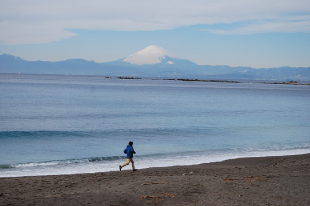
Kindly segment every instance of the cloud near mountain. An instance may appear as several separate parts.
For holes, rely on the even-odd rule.
[[[213,33],[239,34],[244,33],[287,32],[309,32],[309,11],[310,5],[309,0],[274,0],[271,2],[268,0],[258,0],[244,1],[240,0],[232,1],[219,0],[215,1],[190,1],[186,0],[181,2],[161,0],[155,1],[144,1],[140,0],[132,1],[122,0],[106,1],[94,0],[90,3],[83,0],[76,0],[32,1],[17,0],[13,1],[3,1],[0,5],[0,14],[1,18],[0,29],[0,43],[5,44],[37,44],[57,41],[75,36],[76,34],[69,30],[93,30],[116,31],[146,31],[165,30],[196,25],[232,25],[238,23],[248,22],[243,26],[222,31],[212,30]]]

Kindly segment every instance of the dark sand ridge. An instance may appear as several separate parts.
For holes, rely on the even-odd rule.
[[[145,169],[135,172],[128,170],[113,172],[86,174],[28,177],[0,178],[0,205],[125,205],[248,205],[296,205],[301,206],[310,205],[310,154],[304,155],[238,159],[221,162],[189,166],[183,166]]]

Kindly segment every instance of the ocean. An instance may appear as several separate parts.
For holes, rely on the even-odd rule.
[[[0,177],[9,177],[87,173],[118,171],[118,166],[127,160],[123,152],[129,141],[133,141],[136,153],[134,157],[136,168],[165,167],[179,165],[189,165],[221,161],[234,158],[289,155],[310,153],[310,85],[267,84],[256,82],[247,82],[239,83],[182,81],[146,78],[142,79],[128,79],[108,78],[101,76],[45,75],[0,74]],[[122,170],[131,170],[130,164]]]

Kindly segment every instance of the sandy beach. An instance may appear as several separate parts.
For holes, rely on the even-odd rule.
[[[235,159],[222,162],[188,166],[142,169],[135,172],[129,170],[101,173],[68,175],[50,176],[24,177],[0,178],[0,205],[115,205],[231,205],[310,205],[310,154],[305,155]]]

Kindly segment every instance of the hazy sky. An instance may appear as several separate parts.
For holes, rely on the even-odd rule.
[[[150,45],[158,45],[177,57],[188,59],[198,64],[210,65],[249,66],[256,68],[288,66],[301,67],[310,67],[310,0],[158,0],[154,1],[140,0],[0,0],[0,54],[7,53],[29,60],[55,61],[78,58],[100,62],[112,61],[128,56],[141,50]]]

